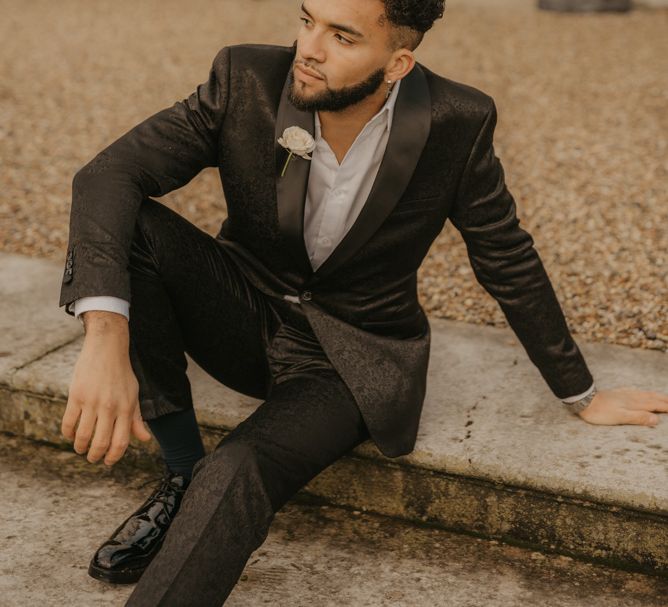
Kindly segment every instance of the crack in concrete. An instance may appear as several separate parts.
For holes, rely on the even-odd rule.
[[[14,384],[13,379],[18,372],[31,365],[41,360],[47,356],[73,343],[81,338],[82,334],[80,334],[71,339],[52,348],[44,352],[35,358],[28,361],[9,371],[6,383],[7,386],[14,391],[18,390]]]

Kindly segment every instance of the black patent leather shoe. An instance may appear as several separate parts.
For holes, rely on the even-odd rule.
[[[89,565],[88,574],[97,579],[116,584],[128,584],[137,582],[161,547],[166,533],[181,504],[182,498],[190,482],[185,476],[171,472],[167,467],[161,479],[151,479],[141,486],[160,480],[160,483],[143,504],[115,530],[111,536],[95,553]]]

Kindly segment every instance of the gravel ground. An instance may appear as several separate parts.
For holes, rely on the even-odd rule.
[[[639,8],[627,14],[564,14],[537,11],[532,0],[450,0],[444,19],[438,22],[417,53],[418,60],[442,75],[479,87],[495,98],[499,112],[496,146],[524,228],[531,232],[574,334],[582,339],[664,350],[668,347],[668,157],[668,36],[668,11]],[[0,63],[0,249],[64,261],[67,241],[72,174],[114,139],[151,114],[187,96],[206,77],[213,56],[222,45],[244,42],[292,44],[298,24],[298,1],[274,0],[191,0],[187,10],[176,0],[48,1],[0,0],[2,55]],[[449,222],[420,270],[420,297],[431,316],[507,327],[500,308],[475,280],[460,235]],[[213,235],[226,213],[216,170],[206,170],[187,186],[161,200]]]

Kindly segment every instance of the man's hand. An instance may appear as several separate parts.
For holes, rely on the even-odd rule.
[[[668,395],[656,392],[645,391],[627,387],[597,391],[589,405],[578,415],[588,423],[602,425],[621,425],[625,424],[655,426],[659,423],[659,416],[651,412],[668,413]]]
[[[74,441],[74,450],[79,454],[83,454],[88,450],[87,460],[93,464],[106,454],[104,462],[108,467],[120,460],[129,445],[131,431],[139,440],[148,441],[152,437],[144,425],[141,417],[138,398],[138,383],[130,362],[128,351],[129,338],[127,318],[112,312],[90,311],[84,313],[86,336],[81,352],[74,368],[67,404],[61,427],[61,431],[66,438]],[[79,421],[75,436],[74,426]],[[92,437],[92,443],[88,449]]]

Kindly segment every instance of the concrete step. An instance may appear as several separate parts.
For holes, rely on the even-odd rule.
[[[564,556],[549,555],[488,540],[415,525],[387,517],[314,503],[298,498],[287,503],[276,515],[266,541],[251,555],[237,585],[225,603],[226,607],[256,607],[260,605],[303,607],[442,607],[446,606],[501,607],[524,605],[547,607],[658,607],[664,605],[668,590],[668,580],[580,562]],[[81,605],[101,607],[124,604],[135,585],[115,586],[88,577],[86,568],[95,550],[128,515],[142,503],[154,486],[137,487],[152,476],[124,463],[111,470],[90,466],[83,457],[19,437],[0,436],[0,490],[4,498],[0,504],[0,537],[4,538],[0,559],[0,603],[5,607]]]
[[[385,458],[369,440],[320,474],[301,492],[334,504],[501,541],[660,576],[668,576],[668,425],[664,417],[656,427],[590,425],[570,414],[555,399],[511,330],[434,319],[428,392],[415,451],[405,457]],[[0,253],[0,326],[4,339],[0,354],[0,430],[73,449],[59,433],[70,377],[83,340],[82,325],[57,306],[62,270],[61,264]],[[668,360],[665,353],[578,341],[600,387],[631,385],[651,390],[668,392]],[[215,382],[191,360],[188,372],[207,451],[211,451],[222,437],[253,411],[259,401],[244,397]],[[134,441],[123,460],[142,468],[159,469],[158,444]]]

